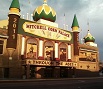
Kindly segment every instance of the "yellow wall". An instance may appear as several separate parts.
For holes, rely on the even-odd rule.
[[[6,26],[6,30],[8,25],[8,20],[1,20],[0,23],[0,28],[4,28],[2,27]]]

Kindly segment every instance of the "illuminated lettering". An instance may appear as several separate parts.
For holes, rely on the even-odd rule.
[[[15,34],[12,35],[13,39],[15,39]]]
[[[73,66],[73,63],[70,63],[66,62],[65,65],[68,66]]]
[[[14,23],[13,26],[13,28],[16,28],[16,23]]]
[[[39,29],[46,30],[46,26],[36,25],[30,25],[26,24],[26,28],[35,29]]]
[[[57,29],[49,27],[48,28],[49,31],[57,32]]]
[[[17,23],[16,25],[17,21],[17,18],[14,18],[13,21],[13,26],[12,24],[13,30],[12,38],[15,39],[16,37],[15,33],[16,34]]]
[[[24,31],[38,36],[43,37],[50,39],[54,39],[57,40],[55,39],[62,40],[60,39],[65,40],[71,41],[72,40],[72,36],[71,32],[66,31],[55,27],[45,25],[34,23],[29,22],[25,22],[23,25],[23,27]],[[15,27],[15,26],[14,25],[14,27]],[[48,31],[47,32],[47,30],[48,30]],[[69,39],[68,40],[68,38],[69,38]]]
[[[77,66],[77,63],[70,62],[66,62],[60,61],[59,62],[55,61],[46,61],[40,60],[28,60],[27,63],[29,64],[30,61],[31,61],[31,64],[34,65],[49,66],[72,66],[70,67],[74,66]]]
[[[17,23],[17,18],[14,18],[14,21],[12,22]]]
[[[26,28],[29,28],[29,26],[30,25],[26,24]]]
[[[13,29],[13,33],[15,33],[16,29]]]

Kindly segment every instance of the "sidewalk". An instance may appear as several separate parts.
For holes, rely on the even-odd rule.
[[[10,83],[23,82],[34,82],[47,80],[52,80],[50,79],[0,79],[0,83]]]

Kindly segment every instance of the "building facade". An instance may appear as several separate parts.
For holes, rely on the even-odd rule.
[[[99,66],[99,54],[97,45],[93,36],[91,35],[89,29],[87,34],[84,38],[84,43],[81,44],[79,41],[79,26],[76,15],[74,15],[73,21],[71,26],[72,30],[70,31],[63,29],[59,28],[57,23],[55,23],[56,17],[56,12],[49,6],[48,5],[46,0],[44,0],[44,4],[40,6],[35,9],[33,13],[33,17],[34,21],[31,21],[27,19],[22,18],[20,15],[20,7],[19,0],[13,0],[11,3],[9,10],[9,14],[8,15],[9,19],[5,21],[0,21],[1,25],[2,23],[4,25],[0,27],[0,78],[20,78],[24,77],[29,78],[60,78],[77,77],[81,77],[98,76]],[[4,23],[5,22],[8,24],[5,28]]]

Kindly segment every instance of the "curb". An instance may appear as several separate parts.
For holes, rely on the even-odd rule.
[[[103,79],[103,77],[89,77],[85,78],[67,78],[53,79],[2,79],[1,78],[0,83],[15,83],[28,82],[34,82],[47,81],[53,81],[66,80],[76,80],[89,79]]]

